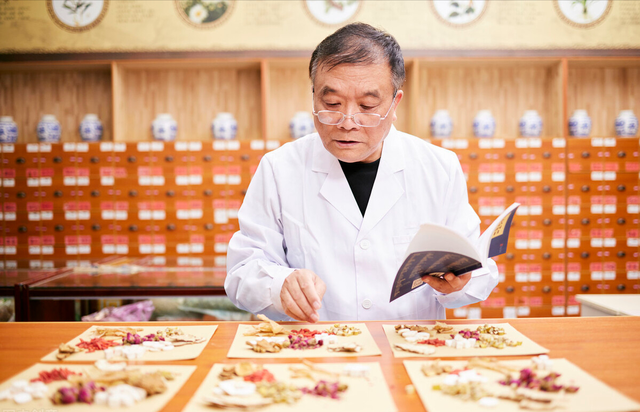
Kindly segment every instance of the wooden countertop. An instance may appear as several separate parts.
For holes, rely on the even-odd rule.
[[[640,317],[621,317],[514,319],[462,320],[447,320],[449,324],[472,323],[477,324],[507,322],[531,339],[550,350],[549,356],[553,358],[566,358],[605,383],[637,401],[640,401],[640,341]],[[72,322],[53,323],[0,323],[0,381],[6,380],[37,362],[61,343],[71,340],[89,327],[90,323]],[[402,363],[403,358],[394,358],[382,328],[382,324],[395,324],[401,322],[387,321],[365,322],[382,352],[382,356],[370,357],[313,359],[314,362],[343,362],[372,361],[379,362],[397,407],[401,411],[424,411],[417,394],[407,394],[404,387],[411,383]],[[218,325],[218,329],[201,355],[196,360],[172,362],[181,365],[196,365],[197,369],[180,391],[165,407],[164,411],[180,411],[193,395],[214,363],[233,363],[226,356],[239,322],[211,322]],[[153,322],[156,326],[202,324],[202,322]],[[294,362],[294,359],[279,360],[275,359],[263,359],[263,363],[279,363]],[[133,324],[110,322],[110,326]],[[430,320],[410,323],[433,324]],[[163,362],[140,362],[156,364]]]

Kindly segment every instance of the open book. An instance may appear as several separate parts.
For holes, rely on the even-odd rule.
[[[391,291],[390,302],[423,285],[421,277],[428,274],[438,276],[443,275],[448,272],[459,275],[481,268],[489,258],[505,253],[507,249],[509,233],[513,218],[520,203],[513,203],[490,225],[480,237],[477,247],[465,237],[453,229],[433,224],[425,224],[421,226],[409,245],[405,255],[405,259],[396,276]]]

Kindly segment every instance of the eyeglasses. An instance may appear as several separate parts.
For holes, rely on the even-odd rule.
[[[375,127],[379,125],[382,120],[386,119],[389,114],[395,100],[397,94],[397,90],[393,96],[391,104],[386,114],[382,117],[381,115],[374,113],[367,113],[361,112],[350,115],[346,115],[340,111],[322,110],[316,112],[312,102],[313,115],[317,116],[319,122],[328,125],[338,125],[344,122],[346,119],[351,118],[356,125],[363,127]]]

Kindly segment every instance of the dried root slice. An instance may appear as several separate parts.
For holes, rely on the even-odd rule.
[[[269,342],[265,340],[260,340],[255,343],[251,341],[246,342],[251,348],[253,350],[258,353],[278,353],[286,346],[282,344],[274,342]]]
[[[257,371],[262,369],[261,365],[254,364],[250,362],[237,362],[239,363],[223,366],[223,371],[219,374],[218,379],[222,381],[232,379],[238,377],[243,377],[248,376],[252,374]]]
[[[397,333],[401,333],[398,331],[404,330],[408,330],[412,331],[429,333],[431,330],[428,326],[418,325],[412,325],[400,324],[402,325],[397,325],[396,324],[395,329]]]
[[[351,344],[339,345],[331,345],[327,346],[327,350],[331,352],[358,352],[362,351],[363,347],[355,343],[349,343]]]
[[[452,326],[445,324],[447,323],[441,322],[436,322],[436,323],[432,330],[434,330],[439,334],[457,333]]]
[[[128,333],[132,334],[136,334],[144,329],[142,328],[120,327],[116,328],[98,327],[92,332],[95,337],[102,337],[111,336],[122,337],[126,337]]]
[[[394,348],[398,350],[414,353],[425,355],[430,355],[435,353],[436,349],[432,346],[428,345],[402,344],[394,344]]]
[[[292,378],[307,378],[315,382],[315,381],[319,380],[314,376],[314,373],[317,374],[328,376],[337,380],[339,378],[339,374],[332,372],[326,370],[318,366],[314,363],[307,360],[302,360],[305,367],[292,366],[289,368],[292,373]]]
[[[59,360],[63,360],[73,354],[81,351],[80,349],[74,346],[66,344],[67,343],[63,343],[59,345],[58,352],[55,357]]]
[[[478,326],[476,330],[480,333],[484,334],[499,335],[503,335],[506,333],[504,329],[504,328],[499,327],[491,325],[485,324],[486,325]]]
[[[204,401],[209,405],[221,408],[233,408],[250,409],[268,406],[272,404],[273,400],[269,398],[255,397],[228,396],[220,395],[209,395],[204,398]]]
[[[430,377],[452,372],[452,367],[449,365],[440,365],[440,359],[437,359],[434,361],[423,365],[421,369],[425,376]]]
[[[173,335],[165,338],[166,341],[171,342],[175,346],[183,346],[193,344],[198,344],[203,342],[207,339],[193,335]]]
[[[512,373],[519,373],[520,369],[513,367],[500,363],[497,359],[493,358],[473,358],[467,362],[467,368],[473,369],[474,368],[481,368],[495,371],[503,374],[508,376]]]
[[[263,322],[256,326],[252,326],[253,330],[244,333],[244,336],[275,336],[279,334],[285,334],[284,327],[275,322],[271,320],[263,314],[260,314],[256,316],[265,322]]]

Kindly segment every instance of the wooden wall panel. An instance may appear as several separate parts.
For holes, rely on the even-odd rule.
[[[572,65],[570,61],[568,80],[568,117],[572,115],[574,110],[581,109],[587,110],[592,122],[591,136],[615,136],[615,120],[621,110],[633,110],[636,116],[640,115],[640,67],[586,67]]]
[[[212,140],[211,122],[219,112],[231,112],[238,122],[238,140],[261,139],[261,126],[260,70],[256,68],[211,67],[191,68],[124,68],[118,73],[121,79],[122,103],[118,110],[118,134],[115,140],[131,142],[152,140],[151,123],[159,113],[170,113],[178,123],[178,131],[177,140],[196,140],[205,141]]]
[[[484,65],[480,62],[475,66],[451,64],[452,65],[432,64],[428,62],[420,62],[418,105],[414,107],[416,118],[417,133],[422,137],[430,137],[429,121],[437,109],[448,109],[454,123],[453,137],[473,137],[473,120],[479,110],[490,110],[496,120],[496,137],[507,138],[519,137],[519,120],[526,110],[537,110],[543,119],[544,124],[542,136],[553,137],[562,135],[558,120],[561,114],[557,99],[561,92],[561,84],[557,74],[559,63],[543,65],[539,64],[523,65],[512,67],[501,65]]]
[[[15,71],[0,72],[0,115],[8,115],[13,117],[19,128],[18,143],[37,142],[37,125],[43,114],[54,114],[61,123],[61,142],[80,142],[79,124],[86,113],[96,113],[104,125],[103,141],[112,140],[111,98],[111,75],[108,69],[102,70],[74,70],[70,68],[64,71],[33,70],[21,72]]]

